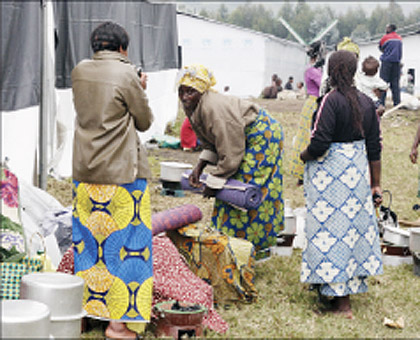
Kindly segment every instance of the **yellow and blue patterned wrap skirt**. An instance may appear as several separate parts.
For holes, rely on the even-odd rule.
[[[297,133],[294,139],[292,148],[292,152],[290,160],[289,169],[290,173],[299,180],[303,180],[304,170],[304,163],[301,161],[300,156],[301,152],[304,151],[309,144],[310,141],[311,125],[313,114],[317,108],[317,97],[310,94],[305,101],[302,109]]]
[[[242,238],[251,242],[255,247],[257,259],[265,256],[263,251],[276,244],[277,235],[284,227],[283,182],[283,142],[284,138],[282,125],[261,109],[255,121],[246,128],[246,148],[244,156],[237,173],[231,178],[260,187],[263,193],[263,199],[261,204],[258,208],[245,211],[234,207],[226,202],[216,199],[212,219],[212,226],[232,237]]]
[[[83,278],[85,282],[83,301],[83,306],[88,315],[92,317],[128,322],[150,322],[153,282],[152,242],[150,200],[150,193],[145,179],[138,179],[131,183],[120,185],[109,185],[89,184],[73,180],[73,238],[75,274]]]

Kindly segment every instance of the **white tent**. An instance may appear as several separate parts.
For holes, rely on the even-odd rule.
[[[298,81],[303,79],[303,71],[307,60],[304,48],[299,44],[254,31],[183,13],[177,13],[178,40],[182,49],[182,61],[184,65],[197,62],[207,66],[214,71],[217,81],[216,89],[222,91],[227,84],[230,88],[230,94],[243,97],[252,96],[257,97],[265,86],[269,85],[272,73],[277,73],[284,81],[291,75]],[[1,161],[8,159],[8,165],[17,176],[27,182],[36,184],[39,174],[40,136],[47,136],[46,167],[47,172],[60,177],[71,177],[72,145],[75,113],[73,106],[71,89],[54,89],[54,15],[51,1],[45,1],[47,25],[46,36],[46,64],[43,71],[48,73],[45,81],[48,89],[47,96],[48,117],[40,129],[40,107],[37,105],[18,110],[1,112]],[[149,81],[146,92],[156,120],[148,131],[139,135],[144,143],[154,134],[163,134],[167,124],[176,118],[178,107],[178,98],[174,87],[177,69],[169,69],[164,71],[148,72]]]
[[[278,38],[272,35],[266,34],[205,18],[200,16],[178,12],[177,21],[179,36],[179,40],[182,50],[182,64],[186,65],[194,63],[202,64],[212,70],[215,75],[217,83],[215,87],[221,93],[226,85],[230,87],[229,94],[245,97],[249,96],[258,97],[264,87],[270,84],[272,74],[276,72],[284,84],[289,76],[293,76],[296,82],[302,80],[307,59],[304,47],[294,42]]]
[[[54,39],[55,15],[52,2],[43,0],[39,5],[44,7],[42,13],[44,20],[41,32],[46,47],[41,50],[44,54],[41,75],[43,83],[40,95],[38,85],[34,85],[34,91],[39,95],[42,108],[38,104],[16,110],[1,111],[1,138],[0,161],[7,161],[8,167],[21,179],[29,183],[39,184],[40,167],[45,167],[46,172],[61,177],[71,177],[72,145],[75,114],[73,105],[71,89],[55,89],[54,84],[55,80]],[[163,134],[166,124],[175,119],[177,112],[177,95],[174,90],[174,80],[178,69],[168,69],[154,72],[147,72],[149,81],[146,92],[151,107],[155,117],[155,121],[147,132],[139,134],[142,141],[148,140],[153,134]],[[3,61],[9,63],[13,62],[20,63],[22,59],[8,57],[8,53]],[[40,165],[40,157],[45,157],[45,164]],[[27,32],[33,34],[37,39],[39,32]],[[14,7],[13,2],[3,5]],[[7,64],[2,64],[3,70],[7,69]],[[2,27],[8,23],[4,20]],[[43,145],[43,141],[47,141],[47,145]],[[23,13],[28,16],[32,13]],[[117,2],[113,5],[118,6]]]

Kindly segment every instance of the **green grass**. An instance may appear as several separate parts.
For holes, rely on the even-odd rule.
[[[413,265],[404,265],[396,267],[385,266],[384,274],[369,279],[369,289],[368,293],[352,296],[352,306],[355,319],[351,320],[331,315],[318,315],[314,313],[317,303],[317,294],[299,281],[301,255],[300,250],[295,249],[291,257],[275,257],[257,266],[256,275],[256,286],[259,292],[259,299],[255,304],[234,306],[228,310],[218,310],[231,327],[226,335],[208,334],[212,337],[245,338],[255,337],[265,338],[420,338],[420,277],[413,275]],[[420,116],[420,112],[401,110],[382,120],[381,125],[383,140],[382,167],[382,188],[390,191],[392,195],[391,209],[397,213],[399,219],[417,220],[419,215],[411,209],[413,204],[418,203],[417,192],[417,165],[410,164],[409,155]],[[271,111],[272,115],[282,123],[285,135],[285,166],[290,155],[292,139],[297,128],[299,113],[285,110]],[[304,206],[303,188],[296,187],[296,180],[285,171],[284,178],[284,195],[294,208]],[[392,329],[382,325],[385,317],[396,321],[401,316],[406,324],[403,329]]]
[[[232,305],[229,309],[220,308],[216,309],[229,324],[228,333],[221,335],[206,329],[204,335],[208,338],[389,338],[420,338],[420,277],[413,275],[413,265],[404,265],[396,267],[385,266],[383,275],[369,278],[369,289],[367,293],[352,296],[353,320],[330,315],[319,315],[314,312],[317,305],[317,294],[299,281],[301,258],[301,250],[295,249],[291,257],[274,257],[257,265],[255,283],[260,296],[256,303]],[[420,112],[400,110],[382,120],[381,125],[383,140],[382,167],[382,188],[392,191],[392,209],[397,213],[398,218],[413,221],[419,219],[419,214],[412,210],[412,205],[419,202],[417,196],[418,168],[409,161],[411,146],[420,118]],[[274,107],[272,101],[257,100],[260,104],[270,106],[270,113],[283,124],[285,136],[285,144],[284,156],[286,169],[291,150],[291,143],[297,129],[300,110],[289,110],[287,104],[280,102]],[[157,211],[183,204],[201,202],[195,195],[193,199],[188,195],[184,198],[163,197],[159,195],[159,190],[151,190],[152,208]],[[304,206],[303,188],[296,186],[296,180],[285,171],[284,178],[284,198],[288,199],[293,208]],[[404,329],[392,329],[383,325],[384,317],[394,320],[403,317],[405,325]],[[83,338],[103,338],[103,325],[98,325],[92,330],[83,334]],[[179,128],[184,116],[180,114],[167,133],[179,137]],[[149,157],[154,177],[159,178],[159,158]],[[153,339],[155,335],[149,327],[144,338]],[[208,209],[203,212],[204,220],[209,219]],[[205,204],[212,204],[207,200]]]

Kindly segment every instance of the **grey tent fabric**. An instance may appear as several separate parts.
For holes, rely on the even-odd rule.
[[[41,71],[41,9],[40,2],[36,1],[1,1],[0,6],[1,16],[0,77],[1,99],[1,111],[7,111],[16,110],[39,104],[40,99],[41,85],[40,75]]]
[[[53,3],[58,35],[58,45],[56,53],[56,88],[71,88],[70,74],[75,65],[83,59],[90,58],[92,54],[89,41],[92,30],[101,23],[107,21],[113,21],[118,23],[126,29],[130,37],[128,52],[129,59],[135,64],[142,67],[146,72],[178,68],[178,42],[176,20],[176,8],[174,4],[154,4],[136,1],[128,2],[102,2],[58,1]]]
[[[176,9],[174,4],[153,4],[139,1],[125,2],[115,1],[111,2],[53,1],[54,15],[58,43],[56,51],[56,87],[61,88],[71,87],[70,74],[74,66],[84,58],[90,58],[92,54],[89,43],[90,33],[99,23],[110,20],[117,22],[125,27],[130,36],[129,55],[130,60],[149,72],[177,68],[179,63],[178,56],[178,42],[176,20]],[[41,1],[4,1],[0,2],[1,27],[0,64],[1,111],[12,111],[40,104],[41,86]]]

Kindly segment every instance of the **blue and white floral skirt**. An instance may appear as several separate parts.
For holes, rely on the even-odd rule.
[[[304,183],[307,211],[307,218],[305,228],[306,240],[302,254],[301,281],[313,284],[321,284],[320,293],[329,296],[343,296],[367,291],[366,277],[383,273],[382,261],[377,223],[370,187],[370,176],[364,141],[358,141],[351,143],[333,143],[324,155],[316,160],[307,162],[304,177]]]

